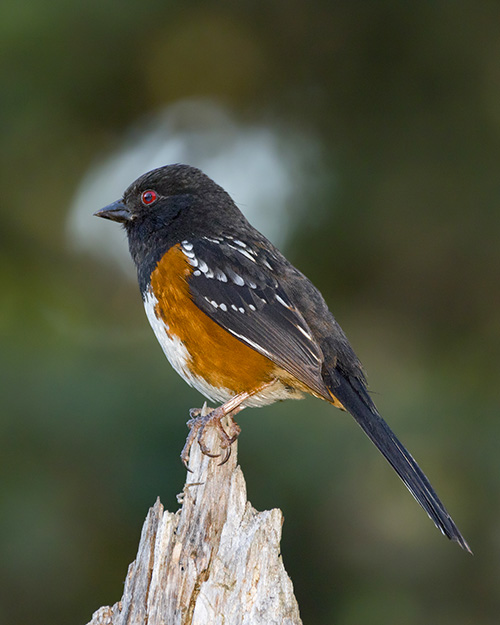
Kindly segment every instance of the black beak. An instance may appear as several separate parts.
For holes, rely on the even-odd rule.
[[[132,215],[130,211],[122,201],[118,200],[99,210],[94,213],[94,216],[96,216],[118,222],[122,223],[126,223],[132,220]]]

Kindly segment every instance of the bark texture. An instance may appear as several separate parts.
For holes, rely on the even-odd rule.
[[[183,492],[179,497],[182,507],[175,514],[165,511],[159,499],[149,511],[143,527],[136,559],[129,567],[122,599],[111,607],[103,607],[95,612],[89,625],[294,625],[302,625],[291,581],[284,568],[280,553],[280,542],[283,519],[280,509],[258,512],[247,502],[245,481],[241,469],[237,464],[237,442],[234,442],[230,459],[221,467],[217,461],[201,454],[198,444],[193,444],[190,455],[190,469]],[[219,449],[218,438],[213,428],[205,436],[206,445],[216,453]]]

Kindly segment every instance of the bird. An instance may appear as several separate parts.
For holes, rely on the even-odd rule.
[[[186,164],[170,164],[147,172],[131,183],[120,199],[93,214],[122,224],[126,232],[130,252],[136,267],[139,286],[148,320],[170,364],[185,381],[219,406],[206,414],[196,409],[191,411],[190,431],[181,456],[187,467],[190,447],[196,440],[206,455],[215,456],[204,442],[204,434],[210,425],[217,429],[224,454],[221,464],[228,459],[232,444],[241,431],[234,418],[242,408],[263,406],[278,401],[311,395],[350,413],[393,468],[411,493],[441,532],[468,552],[472,551],[420,467],[380,415],[369,393],[365,373],[345,334],[329,309],[321,293],[304,274],[294,267],[272,243],[249,223],[228,193],[199,169]]]

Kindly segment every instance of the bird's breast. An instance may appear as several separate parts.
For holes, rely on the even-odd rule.
[[[280,381],[280,371],[272,361],[233,336],[209,317],[193,302],[189,290],[188,279],[193,268],[189,265],[179,245],[175,245],[166,252],[151,274],[150,283],[144,294],[144,305],[149,322],[165,354],[172,366],[185,381],[213,401],[223,402],[238,393],[245,391],[249,392],[276,377],[277,383],[268,388],[265,393],[255,395],[246,405],[261,405],[300,395],[284,381]]]

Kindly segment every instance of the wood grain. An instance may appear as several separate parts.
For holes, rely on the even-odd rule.
[[[149,511],[143,527],[136,559],[129,567],[122,599],[111,607],[103,607],[95,612],[89,625],[289,625],[302,625],[291,581],[284,568],[280,552],[280,543],[283,518],[280,509],[257,512],[247,500],[246,485],[241,468],[237,464],[237,442],[235,442],[229,462],[218,467],[218,460],[202,455],[197,444],[191,446],[190,469],[183,492],[178,498],[183,507],[175,513],[165,511],[159,499]],[[215,431],[211,428],[204,438],[210,449],[218,451],[218,439]]]

